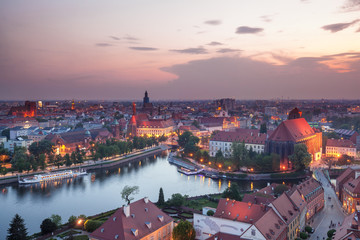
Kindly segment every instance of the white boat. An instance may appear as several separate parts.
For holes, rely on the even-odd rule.
[[[195,171],[192,171],[188,169],[184,168],[178,168],[177,171],[186,175],[196,175],[202,172],[204,169],[200,169]]]
[[[30,177],[26,177],[22,178],[18,177],[18,180],[19,184],[25,184],[38,183],[48,181],[57,180],[67,178],[71,178],[85,175],[88,173],[84,170],[76,170],[78,171],[70,170],[64,170],[66,171],[50,172],[52,173],[38,174]]]

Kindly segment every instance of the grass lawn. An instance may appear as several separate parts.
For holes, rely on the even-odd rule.
[[[206,197],[198,199],[188,201],[183,205],[190,208],[196,209],[201,211],[203,207],[209,207],[216,208],[218,204],[219,203],[211,201]]]
[[[75,235],[76,234],[81,233],[81,231],[76,231],[71,229],[71,230],[57,235],[57,237],[63,238],[71,235],[71,234]]]
[[[73,239],[76,240],[89,240],[89,237],[86,235],[77,235],[79,236],[74,236]]]
[[[188,218],[192,218],[193,216],[193,214],[187,213],[181,213],[180,216],[183,217]]]

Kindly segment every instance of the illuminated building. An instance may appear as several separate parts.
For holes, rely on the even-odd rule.
[[[351,141],[346,139],[328,139],[326,143],[326,156],[329,157],[339,157],[342,155],[347,155],[351,157],[356,157],[356,148],[355,144]]]
[[[153,239],[170,240],[172,239],[172,233],[174,225],[172,218],[163,212],[147,198],[143,198],[126,206],[120,208],[106,221],[102,225],[89,235],[90,240],[112,240],[116,239],[121,240]]]
[[[209,152],[210,156],[214,157],[219,149],[220,149],[225,157],[230,157],[232,152],[232,146],[233,142],[245,143],[245,147],[249,150],[251,147],[253,151],[259,153],[263,153],[264,152],[266,137],[267,139],[267,134],[263,133],[260,133],[260,131],[255,129],[238,129],[235,131],[230,131],[228,132],[224,131],[220,131],[215,134],[210,140],[209,145]]]
[[[342,204],[342,206],[347,213],[352,213],[356,210],[360,210],[360,171],[350,168],[349,168],[339,176],[336,180],[336,192]]]
[[[324,190],[320,183],[316,180],[313,177],[302,182],[296,186],[297,189],[300,193],[302,197],[306,202],[307,204],[307,209],[306,218],[307,222],[311,218],[324,207],[325,200],[324,199]]]
[[[35,117],[37,113],[37,111],[36,102],[26,101],[24,106],[11,107],[11,108],[8,114],[9,115],[21,117]]]
[[[71,105],[71,110],[75,110],[75,103],[73,99]]]
[[[153,136],[158,137],[163,135],[165,136],[169,136],[174,132],[175,128],[175,124],[173,120],[171,119],[149,119],[147,115],[148,114],[143,113],[139,114],[136,114],[136,106],[134,102],[133,105],[133,114],[128,124],[127,131],[127,136],[129,137],[140,136],[146,136],[150,137]]]
[[[275,153],[279,155],[281,159],[280,164],[280,169],[283,170],[291,169],[292,167],[291,163],[288,157],[294,153],[294,145],[302,143],[306,145],[308,151],[311,155],[313,161],[317,161],[321,159],[322,145],[322,133],[310,127],[310,126],[304,118],[301,118],[302,113],[296,108],[289,113],[288,120],[283,121],[274,131],[269,137],[266,142],[266,153]]]

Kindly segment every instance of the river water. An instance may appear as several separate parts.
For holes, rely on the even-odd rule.
[[[133,186],[135,185],[139,186],[139,193],[134,196],[135,200],[148,196],[152,202],[157,202],[160,186],[164,191],[165,199],[170,198],[172,194],[179,193],[194,196],[212,193],[218,193],[224,191],[229,184],[227,180],[214,180],[200,176],[186,176],[177,172],[176,166],[169,164],[167,160],[167,155],[164,151],[162,155],[154,156],[140,159],[124,166],[114,167],[110,169],[103,169],[89,172],[86,176],[74,179],[70,179],[54,182],[29,186],[20,186],[16,184],[4,186],[0,186],[0,239],[5,239],[10,222],[17,212],[25,221],[29,234],[40,232],[40,225],[43,220],[53,214],[59,214],[62,218],[62,223],[66,222],[71,215],[77,216],[81,214],[88,216],[120,207],[125,203],[120,193],[125,185]],[[238,183],[242,190],[258,189],[266,186],[267,182],[256,182],[242,181]]]

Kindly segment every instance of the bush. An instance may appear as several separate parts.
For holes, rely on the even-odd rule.
[[[171,206],[179,207],[182,206],[185,200],[184,196],[183,196],[179,193],[175,193],[177,194],[172,194],[171,200],[170,198],[168,201]]]
[[[94,231],[102,225],[103,223],[102,221],[94,220],[87,220],[84,225],[85,230],[89,232],[93,232]]]
[[[330,238],[332,238],[332,237],[334,234],[336,230],[334,229],[332,229],[327,232],[327,236]]]
[[[213,216],[214,215],[214,211],[212,210],[208,210],[207,212],[207,216]]]
[[[52,232],[56,230],[57,228],[56,224],[51,220],[51,219],[48,218],[44,219],[40,226],[41,232],[43,234],[51,233]]]
[[[303,239],[307,239],[308,238],[308,234],[304,232],[300,232],[300,238]]]
[[[305,229],[306,232],[311,233],[312,229],[312,227],[308,226],[306,226]]]

